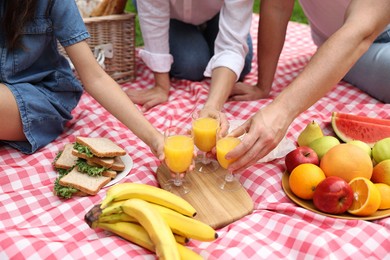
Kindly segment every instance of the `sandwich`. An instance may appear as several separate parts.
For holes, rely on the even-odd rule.
[[[68,170],[72,168],[76,164],[78,157],[74,156],[72,153],[73,148],[73,144],[71,143],[69,143],[64,145],[64,149],[59,153],[55,161],[54,162],[54,167],[57,169]]]
[[[57,156],[53,164],[59,175],[55,182],[54,189],[54,194],[59,197],[68,199],[74,196],[82,196],[95,195],[108,183],[117,176],[118,172],[124,171],[125,165],[120,157],[127,154],[125,150],[107,138],[77,137],[75,143],[65,144],[64,148]]]
[[[113,158],[117,156],[121,156],[126,155],[126,151],[119,146],[108,138],[102,138],[80,137],[76,137],[76,142],[74,148],[78,153],[85,154],[86,157],[90,158],[94,157],[103,158]]]
[[[81,172],[75,167],[68,173],[59,180],[59,184],[66,187],[77,190],[87,195],[96,195],[105,185],[111,181],[112,178],[101,175],[92,176]]]

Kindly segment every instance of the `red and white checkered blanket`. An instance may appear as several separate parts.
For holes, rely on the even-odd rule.
[[[91,197],[82,197],[63,201],[52,194],[53,183],[57,175],[52,166],[53,159],[65,143],[73,142],[78,135],[109,137],[127,150],[135,164],[130,173],[123,181],[158,185],[155,172],[159,162],[144,144],[88,95],[84,94],[79,105],[74,111],[74,118],[64,133],[52,143],[33,155],[24,155],[7,147],[0,147],[0,259],[156,259],[154,254],[117,236],[89,228],[83,219],[86,212],[103,198],[105,191]],[[298,206],[287,197],[281,186],[281,179],[284,168],[284,160],[278,159],[267,163],[259,163],[247,169],[241,176],[241,181],[255,203],[253,213],[219,230],[219,238],[212,242],[191,241],[187,246],[207,259],[311,259],[315,258],[322,259],[390,259],[390,218],[372,221],[336,219],[317,214]],[[286,41],[278,67],[270,99],[245,102],[227,102],[224,109],[231,120],[245,120],[277,95],[288,83],[292,81],[307,63],[317,48],[312,43],[308,26],[290,22]],[[287,138],[294,140],[310,119],[320,123],[326,134],[331,133],[330,118],[333,110],[373,116],[388,117],[390,106],[377,101],[349,84],[341,81],[333,90],[297,118],[290,127]],[[186,122],[194,105],[205,101],[210,81],[195,82],[175,80],[172,85],[169,101],[150,110],[144,114],[155,127],[162,129],[166,126],[167,114],[174,114],[177,121]],[[124,84],[124,88],[146,88],[153,84],[152,74],[138,58],[136,82]],[[255,57],[252,72],[246,81],[256,83],[257,62]],[[258,17],[254,15],[252,30],[255,47]]]

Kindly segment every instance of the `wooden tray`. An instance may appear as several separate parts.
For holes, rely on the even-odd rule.
[[[234,191],[225,191],[220,189],[217,184],[217,179],[225,174],[227,170],[220,168],[213,173],[200,173],[196,171],[187,174],[186,179],[191,185],[191,190],[189,193],[182,195],[174,191],[172,192],[188,201],[197,211],[195,218],[200,220],[209,225],[215,229],[221,228],[249,214],[253,211],[253,202],[251,198],[243,187]],[[162,164],[157,170],[157,179],[163,189],[164,187],[164,183],[171,178],[169,170]]]

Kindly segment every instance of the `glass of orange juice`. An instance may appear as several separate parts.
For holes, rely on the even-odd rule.
[[[237,180],[232,172],[227,170],[230,164],[237,160],[239,158],[225,159],[226,154],[232,150],[241,143],[242,138],[245,134],[245,130],[244,133],[238,137],[230,136],[226,136],[221,138],[217,140],[216,147],[217,159],[222,168],[227,169],[226,173],[221,179],[218,184],[222,190],[233,191],[238,189],[241,187],[241,183]]]
[[[170,127],[165,130],[164,136],[164,145],[165,163],[170,170],[170,171],[174,173],[175,177],[169,180],[165,185],[165,189],[172,191],[172,190],[176,189],[179,193],[184,194],[188,193],[190,191],[189,184],[181,175],[186,174],[193,160],[194,144],[193,138],[191,133],[188,129],[177,127]]]
[[[217,110],[212,111],[207,108],[207,112],[203,110],[204,114],[201,113],[201,110],[195,110],[192,114],[192,129],[194,138],[194,142],[199,151],[199,155],[197,157],[195,166],[195,170],[202,173],[210,173],[216,171],[219,167],[218,162],[206,156],[209,151],[210,153],[216,144],[217,134],[219,130],[220,126],[219,114]]]

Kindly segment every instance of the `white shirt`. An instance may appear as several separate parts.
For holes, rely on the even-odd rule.
[[[195,25],[200,25],[214,17],[220,11],[219,28],[219,32],[215,41],[214,55],[209,62],[204,73],[205,77],[210,77],[213,69],[221,66],[227,67],[236,73],[238,79],[244,66],[245,61],[245,57],[248,51],[248,47],[246,42],[250,29],[252,16],[253,0],[149,0],[137,1],[138,14],[144,42],[144,49],[140,51],[140,56],[145,63],[152,71],[159,72],[169,72],[174,59],[169,53],[169,22],[171,18]]]
[[[299,0],[305,14],[309,21],[312,32],[313,41],[317,45],[321,45],[325,41],[343,25],[345,16],[345,12],[349,5],[351,0]],[[386,29],[390,29],[390,25],[389,24]]]

